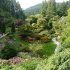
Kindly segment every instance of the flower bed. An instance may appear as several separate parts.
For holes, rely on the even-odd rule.
[[[21,63],[19,62],[24,62],[25,60],[25,59],[18,57],[15,57],[11,58],[8,60],[10,63],[15,65],[16,64]]]

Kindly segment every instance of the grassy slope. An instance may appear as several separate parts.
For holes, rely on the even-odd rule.
[[[53,54],[56,47],[56,44],[53,42],[51,41],[47,43],[43,43],[43,49],[42,50],[44,53],[45,54],[48,56],[49,56]]]
[[[30,45],[29,44],[29,43],[22,40],[23,39],[18,38],[18,35],[15,34],[15,38],[14,39],[26,46]]]

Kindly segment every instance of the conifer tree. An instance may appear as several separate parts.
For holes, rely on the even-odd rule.
[[[15,31],[15,27],[14,23],[12,23],[11,28],[11,32],[14,33]]]
[[[2,23],[1,30],[2,33],[5,33],[6,28],[5,23]]]
[[[47,3],[47,1],[46,0],[42,2],[42,5],[41,14],[44,18],[46,16],[47,6],[48,8]]]
[[[55,15],[56,9],[56,4],[55,0],[49,0],[48,3],[48,5],[47,14],[51,15]]]

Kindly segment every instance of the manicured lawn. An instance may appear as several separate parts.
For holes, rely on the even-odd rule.
[[[43,47],[42,50],[45,55],[50,56],[53,54],[56,47],[56,44],[52,41],[51,41],[47,43],[43,43]]]
[[[6,33],[8,33],[11,28],[9,27],[7,28],[6,29]]]
[[[29,44],[29,43],[22,40],[23,39],[18,38],[18,35],[16,33],[14,39],[26,46],[30,45]]]

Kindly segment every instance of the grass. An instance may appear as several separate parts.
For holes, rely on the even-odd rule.
[[[6,29],[6,33],[8,33],[11,28],[9,27],[7,28]]]
[[[56,47],[56,44],[52,41],[51,41],[47,43],[43,43],[43,47],[42,50],[45,55],[50,56],[55,53],[54,52],[54,51]]]
[[[29,43],[22,40],[23,39],[18,38],[18,35],[16,33],[14,39],[26,46],[30,45],[29,44]]]

